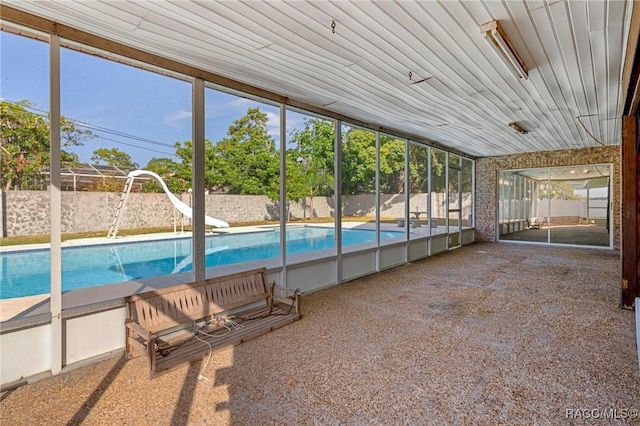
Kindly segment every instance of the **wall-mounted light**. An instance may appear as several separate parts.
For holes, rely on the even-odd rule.
[[[528,77],[528,70],[504,32],[497,20],[494,20],[481,25],[481,29],[485,38],[498,56],[508,69],[518,78],[527,79]]]
[[[511,122],[507,124],[509,125],[508,126],[517,131],[518,133],[522,134],[526,134],[529,132],[517,123],[515,122]]]

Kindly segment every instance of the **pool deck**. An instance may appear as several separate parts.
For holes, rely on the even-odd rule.
[[[507,243],[477,243],[302,297],[302,320],[231,349],[224,350],[203,361],[150,380],[143,359],[124,360],[121,355],[3,393],[0,400],[0,424],[263,425],[329,425],[392,424],[428,425],[639,424],[628,414],[640,409],[640,377],[635,342],[634,312],[619,309],[620,271],[619,251],[538,246]],[[616,410],[617,420],[571,419],[594,410]]]

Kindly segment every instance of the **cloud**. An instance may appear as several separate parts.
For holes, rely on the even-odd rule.
[[[219,98],[214,98],[213,100],[206,103],[205,108],[205,118],[216,118],[224,116],[231,116],[235,115],[242,116],[250,106],[259,106],[258,102],[243,98],[235,98],[228,101],[223,101]]]
[[[261,105],[257,102],[246,98],[238,97],[227,103],[228,108],[239,109],[246,109],[250,107],[256,107]]]
[[[186,119],[191,119],[192,115],[191,111],[179,110],[174,112],[166,114],[164,117],[164,123],[168,125],[172,125],[179,121]]]
[[[229,118],[229,120],[240,118],[246,113],[249,108],[259,107],[261,111],[267,115],[267,132],[279,145],[280,139],[280,117],[279,108],[272,105],[265,104],[254,100],[240,97],[233,97],[230,95],[227,95],[211,98],[205,107],[205,111],[207,119],[213,119],[224,116]],[[304,127],[304,121],[308,116],[290,110],[287,114],[287,127],[288,131],[296,128],[300,128]],[[289,139],[288,133],[286,138]]]
[[[295,114],[288,113],[287,116],[286,127],[287,125],[287,130],[290,131],[293,129],[302,129],[304,126],[306,117],[302,116],[298,114],[293,115]]]
[[[272,112],[266,112],[267,118],[267,131],[269,135],[273,137],[278,141],[280,134],[280,119],[279,114]]]

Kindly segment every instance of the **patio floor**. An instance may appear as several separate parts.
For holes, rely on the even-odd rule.
[[[249,424],[568,424],[567,414],[584,413],[574,410],[616,410],[617,424],[632,424],[639,420],[629,418],[640,409],[640,376],[636,351],[634,312],[618,309],[620,255],[616,251],[504,244],[475,244],[302,297],[303,320],[232,349],[216,353],[211,358],[149,381],[143,359],[125,361],[119,356],[9,391],[1,395],[0,424],[129,424],[134,425]]]

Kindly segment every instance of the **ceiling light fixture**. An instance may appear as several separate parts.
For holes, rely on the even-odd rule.
[[[529,132],[517,123],[515,122],[511,122],[507,124],[509,125],[508,126],[517,131],[518,133],[522,134],[526,134]]]
[[[497,20],[494,20],[481,25],[481,29],[485,38],[498,56],[511,72],[518,78],[527,79],[528,77],[528,70],[504,32]]]

